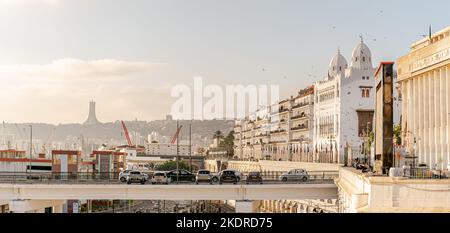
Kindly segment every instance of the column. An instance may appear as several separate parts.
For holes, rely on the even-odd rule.
[[[408,117],[409,116],[408,112],[409,110],[407,106],[408,106],[408,101],[409,101],[408,97],[408,93],[407,89],[408,85],[408,81],[403,81],[399,84],[401,85],[402,103],[401,101],[402,106],[402,110],[401,110],[400,114],[402,117],[402,123],[401,127],[403,130],[401,137],[403,138],[402,143],[403,145],[407,145],[405,141],[406,137],[410,138],[409,137],[408,133],[405,134],[405,131],[408,132],[408,128],[406,126],[410,124]]]
[[[434,71],[430,71],[429,74],[429,80],[430,86],[428,90],[429,99],[430,111],[428,112],[430,121],[428,127],[428,139],[429,155],[428,155],[430,163],[429,162],[430,167],[434,167],[434,160],[435,146],[434,146],[436,141],[434,137],[435,127],[436,123],[435,118],[436,111],[435,106],[435,102],[434,75]]]
[[[63,205],[56,205],[52,207],[52,212],[55,213],[63,213]]]
[[[449,98],[450,92],[450,68],[449,70],[450,65],[448,65],[443,69],[445,69],[444,74],[445,74],[446,86],[445,97],[446,95],[446,104],[447,106],[445,114],[446,116],[446,142],[446,159],[447,163],[445,165],[449,170],[450,168],[450,96]]]
[[[238,213],[258,213],[259,211],[259,201],[236,201],[235,206],[235,212]]]
[[[428,137],[428,128],[429,118],[428,120],[429,112],[429,102],[427,92],[426,92],[429,87],[429,78],[427,73],[426,75],[422,76],[421,79],[421,86],[419,86],[420,93],[421,99],[420,108],[421,106],[420,113],[420,118],[418,123],[417,121],[417,123],[419,130],[421,150],[421,155],[422,159],[420,159],[422,163],[423,162],[429,164]]]
[[[413,134],[412,134],[414,131],[414,110],[413,112],[414,104],[414,98],[413,94],[414,93],[413,79],[410,79],[408,82],[408,101],[407,105],[408,115],[407,114],[408,120],[408,127],[407,125],[409,141],[411,143],[410,146],[414,146],[413,143]]]
[[[436,137],[435,139],[436,133],[436,117],[435,119],[436,114],[436,110],[435,106],[436,98],[437,93],[435,88],[436,78],[435,71],[431,71],[430,73],[429,71],[429,81],[430,85],[428,91],[427,89],[429,96],[429,104],[430,108],[429,115],[429,136],[428,138],[429,152],[430,168],[433,168],[436,162],[435,160],[436,148]]]
[[[424,112],[420,103],[422,101],[422,97],[421,93],[418,88],[421,80],[419,77],[412,79],[413,92],[412,95],[413,102],[412,103],[411,110],[413,114],[413,127],[412,125],[413,141],[415,136],[416,140],[416,150],[415,152],[418,157],[418,162],[421,162],[422,158],[421,153],[422,155],[422,149],[421,144],[422,140],[419,140],[420,133],[418,124],[419,120],[419,116],[420,112]]]
[[[435,116],[436,120],[435,125],[435,139],[436,141],[435,146],[436,144],[435,153],[435,162],[438,166],[438,169],[441,169],[442,165],[442,146],[443,142],[442,142],[444,135],[443,137],[442,130],[442,121],[441,119],[442,111],[446,109],[441,106],[443,102],[442,99],[442,91],[443,87],[441,85],[441,70],[435,71],[435,72],[435,79],[436,77],[435,84],[435,96],[436,94],[435,101],[435,111],[436,109]]]
[[[441,101],[440,105],[441,109],[440,112],[441,116],[440,125],[440,136],[441,134],[440,142],[441,146],[440,147],[439,159],[440,159],[439,169],[444,169],[446,165],[446,160],[445,155],[447,151],[446,148],[447,135],[445,131],[447,123],[447,116],[446,116],[448,112],[447,107],[447,103],[445,99],[446,98],[445,93],[446,86],[445,79],[445,69],[443,68],[439,70],[440,80],[440,101]]]

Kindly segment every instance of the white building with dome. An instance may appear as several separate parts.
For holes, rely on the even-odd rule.
[[[368,135],[372,128],[374,109],[374,86],[375,82],[371,51],[362,39],[356,46],[353,51],[349,66],[346,59],[339,49],[330,63],[327,77],[323,80],[319,81],[314,84],[314,119],[313,138],[314,162],[326,162],[343,164],[351,159],[357,157],[364,158]],[[367,149],[367,157],[370,155]]]

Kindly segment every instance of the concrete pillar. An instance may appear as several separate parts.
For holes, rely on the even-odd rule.
[[[53,206],[52,211],[54,213],[63,213],[63,204],[59,205]]]
[[[59,205],[63,206],[64,202],[63,200],[14,200],[9,202],[9,208],[13,213],[17,213],[38,212],[45,212],[45,208]]]
[[[259,211],[259,201],[236,201],[235,206],[235,212],[238,213],[258,213]]]

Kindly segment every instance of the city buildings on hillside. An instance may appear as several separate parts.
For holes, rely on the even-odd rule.
[[[401,92],[403,97],[402,110],[402,142],[411,156],[417,157],[419,163],[426,163],[430,168],[445,169],[450,169],[450,101],[449,97],[450,87],[450,26],[440,31],[411,45],[411,51],[406,55],[398,59],[398,81],[401,87]]]
[[[147,143],[145,146],[145,153],[148,155],[156,156],[165,155],[171,155],[188,156],[190,155],[190,146],[185,144],[180,144],[177,146],[177,144],[167,143]],[[178,146],[178,154],[177,152],[177,148]]]

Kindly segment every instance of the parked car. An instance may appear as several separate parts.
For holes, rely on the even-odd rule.
[[[212,184],[212,178],[211,174],[209,170],[199,170],[196,175],[196,178],[195,183],[198,184],[200,182],[207,182],[211,184]]]
[[[178,175],[178,181],[184,181],[195,182],[196,178],[196,175],[188,171],[183,169],[178,169],[180,170],[174,170],[167,173],[167,177],[170,178],[170,182],[176,182],[177,180],[177,173]]]
[[[151,182],[152,184],[161,183],[168,184],[169,182],[169,180],[167,176],[166,172],[155,172],[152,177]]]
[[[249,172],[248,176],[246,178],[246,184],[253,183],[257,183],[262,184],[263,182],[263,180],[261,172],[253,171],[255,172]]]
[[[219,182],[220,173],[211,173],[211,180],[214,184],[215,183]]]
[[[239,181],[239,177],[237,175],[236,171],[232,170],[224,170],[219,173],[219,184],[222,184],[224,182],[231,182],[235,184],[237,184]]]
[[[128,185],[129,184],[134,183],[138,183],[145,184],[148,179],[148,175],[142,172],[138,171],[130,171],[129,174],[126,179]]]
[[[309,176],[306,170],[302,169],[293,169],[288,172],[282,174],[279,178],[281,181],[286,182],[292,180],[296,180],[307,181],[309,178]]]
[[[119,175],[119,180],[122,182],[126,182],[127,180],[127,178],[129,174],[132,170],[124,170],[120,172]]]
[[[220,176],[221,172],[217,173],[211,173],[211,177],[212,177],[211,179],[213,183],[215,183],[219,182],[220,178]],[[239,181],[243,179],[241,172],[237,171],[238,170],[226,169],[229,170],[234,171],[237,176],[237,182],[241,182]]]

